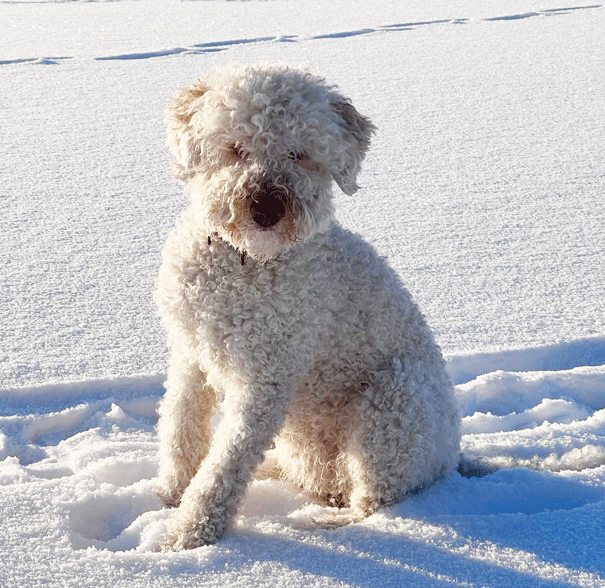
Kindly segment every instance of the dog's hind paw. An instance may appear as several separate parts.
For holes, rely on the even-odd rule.
[[[327,529],[334,529],[349,525],[349,524],[359,522],[365,519],[367,515],[357,510],[349,508],[324,508],[322,513],[311,517],[312,526]]]

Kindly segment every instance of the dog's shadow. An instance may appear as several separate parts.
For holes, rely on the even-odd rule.
[[[254,483],[235,527],[225,538],[225,545],[249,561],[272,562],[293,572],[360,586],[374,586],[378,577],[381,585],[435,586],[439,576],[445,585],[451,583],[474,584],[476,578],[499,578],[503,586],[544,582],[539,566],[555,565],[573,575],[579,569],[589,569],[597,551],[601,532],[596,526],[586,528],[591,538],[582,554],[563,548],[554,554],[551,542],[544,540],[543,530],[561,524],[568,533],[578,520],[589,522],[593,504],[601,502],[605,496],[605,490],[544,471],[535,471],[524,468],[491,470],[481,463],[466,462],[460,469],[423,491],[413,493],[399,503],[382,510],[360,523],[332,530],[303,528],[296,524],[296,514],[310,516],[314,508],[311,498],[291,486],[273,481]],[[491,554],[496,548],[506,555],[499,564],[493,562]],[[570,518],[565,512],[576,509],[585,509]],[[519,569],[519,561],[527,564],[526,569]],[[469,556],[482,552],[484,557]],[[512,519],[517,527],[511,528]]]

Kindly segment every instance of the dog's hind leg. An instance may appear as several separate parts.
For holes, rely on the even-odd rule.
[[[435,458],[434,431],[436,424],[431,417],[432,410],[430,404],[435,398],[426,388],[432,385],[423,378],[423,373],[409,370],[405,374],[399,361],[394,360],[393,368],[374,372],[356,400],[356,415],[347,450],[347,463],[351,484],[350,505],[353,512],[359,517],[368,516],[380,508],[398,501],[405,494],[426,484],[434,479],[433,471]]]
[[[160,461],[156,492],[168,506],[178,506],[183,493],[198,469],[209,449],[211,433],[210,420],[217,404],[217,395],[214,389],[206,383],[206,379],[203,373],[195,363],[188,361],[182,354],[172,353],[166,384],[166,393],[159,406],[159,414],[158,431],[160,443]]]

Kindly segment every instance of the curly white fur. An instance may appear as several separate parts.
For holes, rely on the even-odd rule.
[[[360,519],[429,483],[459,463],[459,417],[441,353],[415,304],[392,270],[361,238],[344,230],[332,219],[332,178],[349,195],[357,190],[356,177],[375,127],[342,96],[321,79],[299,69],[263,64],[250,67],[224,67],[179,93],[167,108],[168,144],[175,158],[175,176],[185,183],[192,202],[166,243],[156,294],[172,352],[159,424],[160,467],[157,491],[168,506],[179,506],[169,521],[161,549],[178,550],[216,542],[231,522],[253,474],[290,480],[329,505],[342,507],[326,522],[340,524]],[[209,421],[222,398],[222,420],[212,435]]]

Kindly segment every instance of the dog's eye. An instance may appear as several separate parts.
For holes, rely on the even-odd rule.
[[[289,153],[289,158],[294,161],[300,166],[305,169],[312,172],[318,172],[321,170],[321,166],[312,159],[306,154],[293,151]]]
[[[231,153],[238,159],[244,159],[246,155],[244,150],[239,145],[235,144],[232,144],[230,148]]]

